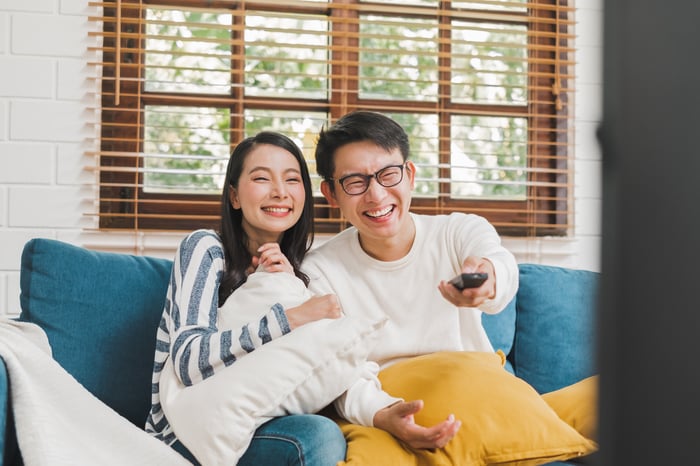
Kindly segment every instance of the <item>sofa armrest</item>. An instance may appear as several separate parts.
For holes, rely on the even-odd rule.
[[[4,465],[5,448],[6,438],[8,437],[7,432],[7,428],[8,422],[7,418],[9,410],[9,383],[6,368],[3,360],[0,356],[0,466]]]
[[[22,464],[15,433],[14,424],[10,402],[10,387],[8,373],[3,359],[0,356],[0,466],[13,466]]]

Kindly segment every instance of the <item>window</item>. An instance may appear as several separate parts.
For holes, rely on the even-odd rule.
[[[343,114],[356,109],[381,111],[399,121],[409,133],[413,160],[419,169],[412,210],[422,213],[473,212],[487,217],[502,234],[523,236],[566,235],[571,227],[573,50],[573,8],[569,0],[493,0],[471,1],[410,0],[318,0],[260,1],[117,0],[90,4],[101,12],[92,19],[102,23],[101,45],[94,50],[96,78],[101,80],[101,139],[97,165],[99,184],[99,226],[103,229],[189,230],[202,227],[217,228],[219,197],[229,154],[238,140],[267,128],[283,132],[299,142],[315,175],[313,152],[317,132]],[[317,232],[335,232],[347,226],[337,210],[329,207],[317,192]]]

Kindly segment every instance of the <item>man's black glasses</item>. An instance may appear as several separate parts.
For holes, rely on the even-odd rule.
[[[359,195],[364,193],[368,190],[371,179],[375,179],[382,187],[392,187],[400,183],[403,178],[403,171],[405,163],[401,164],[391,165],[385,167],[372,174],[352,174],[344,176],[338,179],[330,178],[329,181],[338,181],[345,193],[349,195]]]

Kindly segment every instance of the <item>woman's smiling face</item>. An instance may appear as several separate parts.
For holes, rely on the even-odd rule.
[[[285,149],[269,144],[261,144],[254,148],[246,157],[241,175],[236,186],[230,190],[230,201],[234,209],[241,209],[243,216],[243,228],[250,239],[259,244],[278,240],[284,232],[296,224],[303,212],[305,197],[305,191],[299,164],[295,157]]]

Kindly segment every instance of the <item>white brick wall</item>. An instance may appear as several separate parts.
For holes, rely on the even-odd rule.
[[[22,247],[32,237],[50,237],[88,247],[164,257],[171,257],[181,234],[144,234],[99,232],[94,230],[94,219],[84,215],[95,194],[86,187],[92,174],[82,168],[92,163],[83,153],[93,147],[94,116],[88,109],[88,91],[93,84],[86,76],[89,7],[87,0],[1,0],[0,5],[0,315],[16,315],[19,311],[19,270]],[[576,229],[574,238],[545,238],[534,240],[504,238],[504,242],[522,262],[533,262],[599,270],[601,189],[600,176],[601,158],[594,132],[601,115],[602,0],[579,0],[576,31],[579,53],[577,58],[575,198]]]

